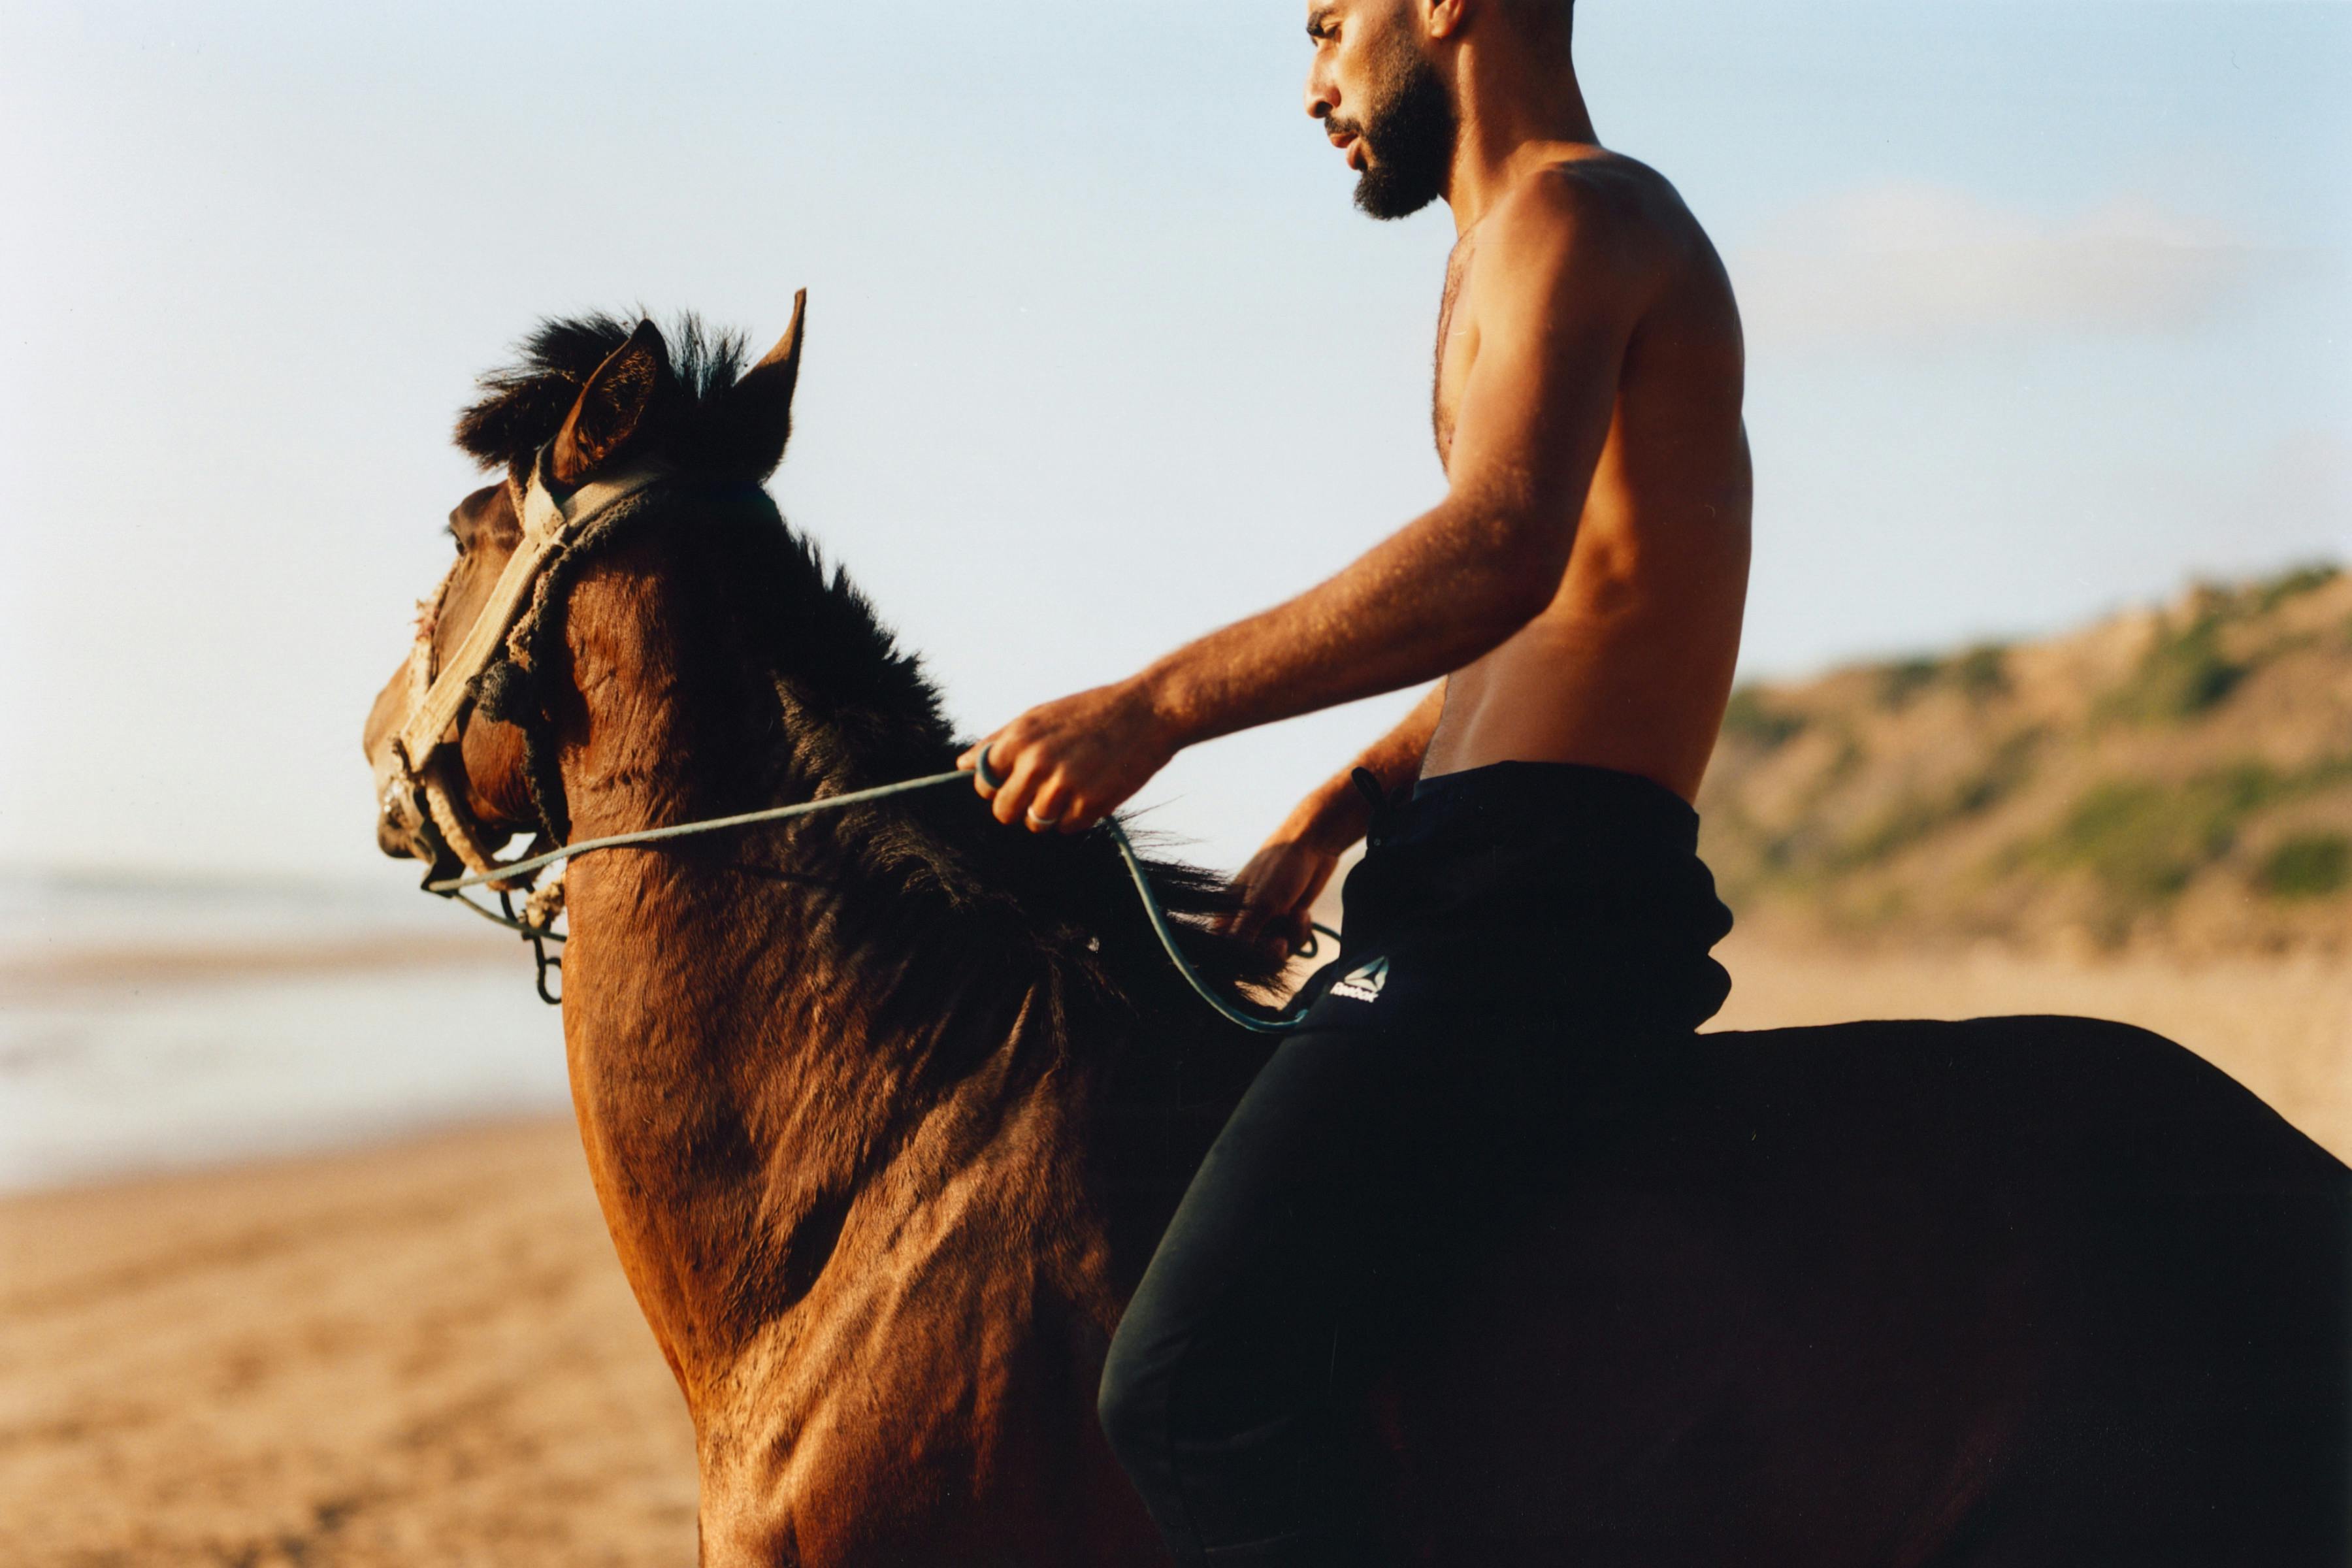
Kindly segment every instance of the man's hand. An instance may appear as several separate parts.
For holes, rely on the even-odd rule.
[[[1311,935],[1311,907],[1329,882],[1347,849],[1363,837],[1370,818],[1370,805],[1347,774],[1328,782],[1303,800],[1233,880],[1244,907],[1222,921],[1220,929],[1265,947],[1279,947],[1286,955],[1307,945]],[[1439,711],[1440,694],[1433,692],[1393,731],[1364,754],[1359,764],[1401,770],[1417,765]]]
[[[1234,885],[1243,899],[1243,908],[1221,922],[1221,929],[1260,946],[1276,948],[1286,955],[1307,945],[1311,931],[1311,908],[1335,873],[1341,853],[1306,840],[1279,834],[1260,848],[1235,877]]]
[[[1181,743],[1156,710],[1143,684],[1129,681],[1092,689],[1032,709],[962,754],[957,764],[989,775],[977,780],[980,795],[992,802],[994,816],[1006,825],[1024,823],[1034,832],[1085,830],[1128,800],[1171,759]]]

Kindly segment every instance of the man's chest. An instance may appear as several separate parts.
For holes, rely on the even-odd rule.
[[[1455,248],[1449,261],[1438,322],[1433,377],[1433,428],[1441,465],[1450,466],[1451,452],[1462,392],[1475,356],[1475,311],[1466,307],[1475,247],[1467,237]]]

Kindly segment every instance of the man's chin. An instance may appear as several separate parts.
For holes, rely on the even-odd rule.
[[[1375,164],[1360,174],[1352,197],[1355,207],[1374,219],[1391,221],[1411,216],[1430,205],[1442,193],[1428,184],[1408,186]]]

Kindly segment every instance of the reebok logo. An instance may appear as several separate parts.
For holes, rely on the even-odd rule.
[[[1387,959],[1383,957],[1371,960],[1332,986],[1330,994],[1366,1003],[1372,1003],[1378,1000],[1385,984],[1390,966]]]

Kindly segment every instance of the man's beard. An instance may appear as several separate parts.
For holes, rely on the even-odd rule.
[[[1333,121],[1328,128],[1356,134],[1364,149],[1365,167],[1354,195],[1355,205],[1373,219],[1398,219],[1416,213],[1444,194],[1459,135],[1458,115],[1438,72],[1402,35],[1376,65],[1368,110],[1359,121]]]

